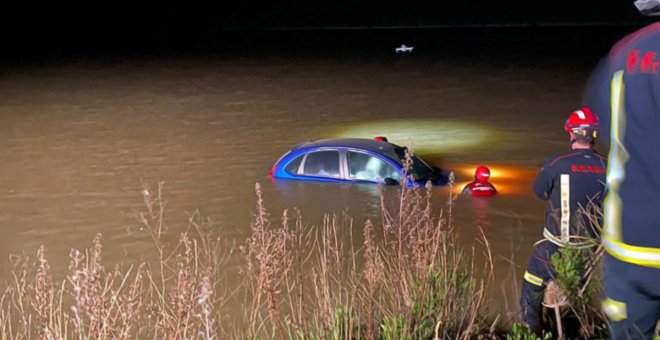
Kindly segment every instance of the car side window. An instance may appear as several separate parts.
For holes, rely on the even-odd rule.
[[[298,171],[303,158],[303,155],[300,155],[300,156],[293,160],[286,166],[285,171],[291,174],[298,174]]]
[[[380,158],[363,153],[357,152],[348,152],[347,156],[349,172],[349,178],[355,180],[363,180],[381,183],[386,178],[391,178],[397,181],[401,180],[400,174],[398,172],[395,168]]]
[[[303,174],[308,176],[329,177],[337,178],[340,177],[339,152],[335,151],[318,151],[309,153],[305,161]]]

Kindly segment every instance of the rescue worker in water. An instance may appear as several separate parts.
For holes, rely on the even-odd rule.
[[[533,184],[533,190],[537,197],[548,202],[548,208],[546,216],[546,226],[543,233],[544,239],[535,244],[522,284],[521,305],[523,322],[539,336],[543,330],[542,309],[543,295],[546,285],[555,277],[551,262],[551,256],[564,246],[571,246],[588,249],[594,245],[599,233],[591,219],[586,215],[591,208],[599,208],[605,193],[605,176],[607,165],[607,159],[593,150],[598,131],[598,117],[587,107],[583,107],[571,113],[564,126],[570,137],[572,152],[547,158],[544,165]]]
[[[475,180],[464,187],[462,193],[477,197],[490,197],[495,195],[497,191],[493,185],[488,181],[490,177],[490,169],[485,166],[478,166],[475,171]]]

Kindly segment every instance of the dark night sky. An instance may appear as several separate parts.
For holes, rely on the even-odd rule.
[[[562,25],[640,25],[646,20],[637,13],[631,1],[578,1],[559,0],[542,2],[514,0],[504,1],[471,0],[401,1],[397,2],[362,0],[349,1],[339,0],[277,1],[223,0],[208,4],[197,4],[186,2],[175,4],[126,4],[111,2],[84,6],[54,2],[50,5],[20,5],[14,8],[5,7],[0,15],[0,37],[7,53],[18,53],[46,49],[74,47],[78,48],[165,44],[174,44],[189,41],[210,41],[227,32],[237,35],[276,30],[301,29],[391,28],[400,27],[452,27],[494,25],[530,26]]]

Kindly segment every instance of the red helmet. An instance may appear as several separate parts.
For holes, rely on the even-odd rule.
[[[578,132],[584,130],[598,130],[598,119],[596,115],[587,107],[581,107],[581,108],[571,113],[566,121],[564,127],[567,132]]]
[[[374,140],[382,142],[388,142],[388,139],[386,137],[382,136],[378,136],[374,138]]]
[[[484,166],[478,166],[475,171],[475,178],[480,181],[486,181],[489,179],[490,175],[490,171],[488,167]]]

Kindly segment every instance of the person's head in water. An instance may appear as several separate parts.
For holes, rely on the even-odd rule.
[[[488,167],[481,165],[483,166],[478,166],[475,170],[475,180],[483,182],[488,182],[488,181],[490,177],[490,170]]]
[[[579,149],[592,148],[598,135],[598,118],[589,107],[581,107],[581,108],[572,112],[566,121],[564,127],[565,131],[569,133],[570,137],[571,145],[573,149]]]

